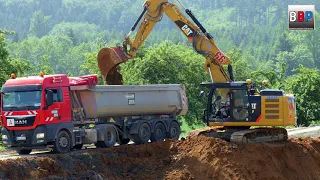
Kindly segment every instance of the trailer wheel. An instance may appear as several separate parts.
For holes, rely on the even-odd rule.
[[[151,136],[151,130],[150,126],[146,123],[141,123],[139,127],[138,134],[136,134],[132,135],[132,139],[135,144],[144,144],[148,143],[149,140]]]
[[[32,150],[30,149],[20,149],[18,150],[15,151],[20,155],[23,155],[30,154]]]
[[[63,130],[58,133],[57,138],[54,143],[53,152],[56,153],[66,153],[70,151],[71,144],[71,140],[69,134],[64,130]]]
[[[178,140],[180,136],[180,128],[179,124],[175,121],[172,121],[170,124],[169,129],[169,133],[168,131],[167,137],[170,139]]]
[[[166,137],[166,129],[162,122],[158,122],[155,126],[154,131],[151,135],[151,142],[153,142],[164,141],[164,140]]]

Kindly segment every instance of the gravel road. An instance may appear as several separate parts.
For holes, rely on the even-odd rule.
[[[320,137],[320,124],[316,124],[318,125],[314,125],[307,127],[300,127],[298,128],[288,129],[288,133],[289,137],[298,138],[300,137],[303,138],[309,137],[314,138]]]

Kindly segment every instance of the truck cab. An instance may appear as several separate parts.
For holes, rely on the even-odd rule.
[[[31,148],[41,148],[48,144],[53,145],[59,130],[66,129],[66,132],[70,132],[73,128],[73,124],[71,116],[71,110],[69,92],[69,81],[66,75],[49,75],[45,77],[41,74],[40,76],[36,76],[17,78],[13,75],[4,85],[2,88],[2,125],[3,123],[2,134],[3,144],[9,147],[17,147],[17,151],[22,154],[28,154],[31,152]],[[68,135],[72,137],[72,132]]]

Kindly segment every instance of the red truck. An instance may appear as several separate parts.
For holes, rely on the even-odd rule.
[[[64,74],[45,75],[41,72],[39,76],[33,76],[16,78],[13,74],[10,80],[6,81],[1,90],[1,109],[2,137],[3,145],[16,150],[20,154],[29,154],[33,149],[46,148],[52,148],[55,153],[66,153],[73,149],[81,149],[84,144],[93,144],[100,148],[111,147],[117,144],[126,144],[131,140],[136,144],[159,141],[162,141],[167,138],[172,139],[178,139],[180,135],[180,125],[176,117],[187,113],[188,107],[184,84],[134,85],[97,85],[98,81],[98,75],[90,75],[78,77],[68,77]]]

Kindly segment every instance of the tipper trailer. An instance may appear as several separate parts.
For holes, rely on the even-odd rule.
[[[178,139],[180,135],[180,125],[177,120],[177,116],[186,115],[188,108],[188,104],[184,84],[133,85],[97,85],[98,81],[97,75],[90,75],[78,77],[68,77],[64,74],[46,75],[40,72],[40,76],[33,76],[16,78],[13,74],[10,80],[6,81],[2,88],[1,103],[1,108],[2,138],[3,144],[9,148],[16,149],[19,154],[29,154],[33,149],[46,148],[52,148],[55,153],[66,153],[73,149],[81,149],[84,144],[95,144],[97,148],[111,147],[117,144],[127,144],[131,140],[137,144],[160,141],[167,139]]]

